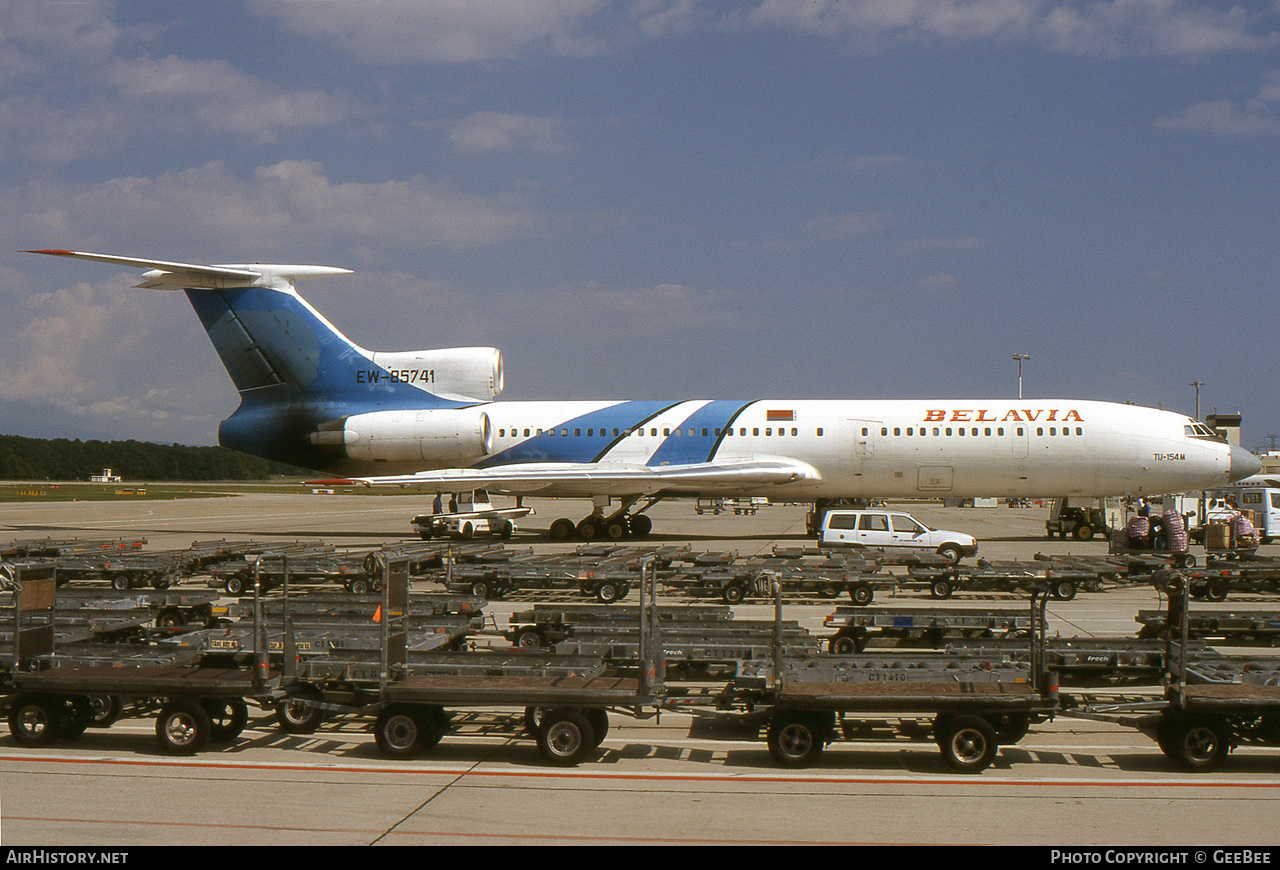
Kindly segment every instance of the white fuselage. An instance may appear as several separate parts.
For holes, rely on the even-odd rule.
[[[604,402],[493,402],[471,408],[487,417],[490,440],[484,453],[461,462],[455,452],[432,458],[424,445],[418,458],[400,454],[367,463],[365,469],[383,474],[451,468],[522,467],[591,463],[603,470],[642,466],[656,470],[685,464],[784,459],[808,471],[798,479],[776,485],[729,481],[695,487],[702,492],[796,498],[1030,496],[1153,494],[1221,485],[1230,479],[1232,451],[1224,440],[1193,433],[1188,416],[1159,410],[1090,400],[763,400],[742,403],[672,402],[642,419],[610,416],[630,403]],[[635,481],[593,480],[527,487],[546,495],[621,494],[640,491]],[[378,445],[361,441],[358,418],[349,419],[349,454],[377,460]],[[689,491],[657,479],[647,491]],[[728,406],[722,416],[706,412],[714,403]]]

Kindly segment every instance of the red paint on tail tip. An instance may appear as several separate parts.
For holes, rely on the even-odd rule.
[[[311,486],[342,486],[353,485],[357,482],[352,479],[329,479],[327,480],[316,480],[304,481],[302,485]]]
[[[62,249],[39,249],[35,250],[27,250],[22,252],[31,253],[36,253],[52,255],[70,256],[74,254],[73,251]]]

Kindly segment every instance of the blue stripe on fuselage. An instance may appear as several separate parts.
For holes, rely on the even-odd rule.
[[[555,462],[587,463],[599,461],[613,446],[626,437],[628,432],[680,403],[653,401],[632,401],[618,403],[562,422],[481,461],[476,466],[480,468],[522,463]],[[616,429],[620,433],[616,436],[611,433]]]
[[[647,462],[648,466],[693,464],[711,461],[727,427],[752,402],[728,401],[710,401],[688,417],[671,435],[667,436]]]

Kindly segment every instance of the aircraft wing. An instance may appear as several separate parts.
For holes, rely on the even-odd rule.
[[[559,497],[587,497],[595,495],[641,495],[720,492],[738,492],[747,489],[821,479],[818,471],[806,463],[784,458],[762,458],[750,460],[673,465],[650,466],[613,463],[550,463],[507,465],[481,469],[448,469],[419,472],[414,474],[345,479],[325,483],[408,486],[447,490],[484,489],[494,492],[519,495],[539,493]]]

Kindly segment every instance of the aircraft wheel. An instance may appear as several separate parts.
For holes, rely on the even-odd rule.
[[[621,520],[613,520],[606,522],[604,528],[604,536],[609,539],[614,541],[622,539],[627,533],[627,528],[625,523]]]
[[[632,535],[639,537],[647,536],[652,530],[652,521],[648,516],[641,514],[630,516],[628,523],[629,529]]]
[[[596,524],[595,517],[591,516],[583,519],[576,526],[577,535],[583,540],[592,540],[597,537],[599,530]]]
[[[575,530],[575,526],[574,522],[566,518],[561,518],[552,522],[549,531],[551,538],[556,541],[566,541],[573,537]]]

